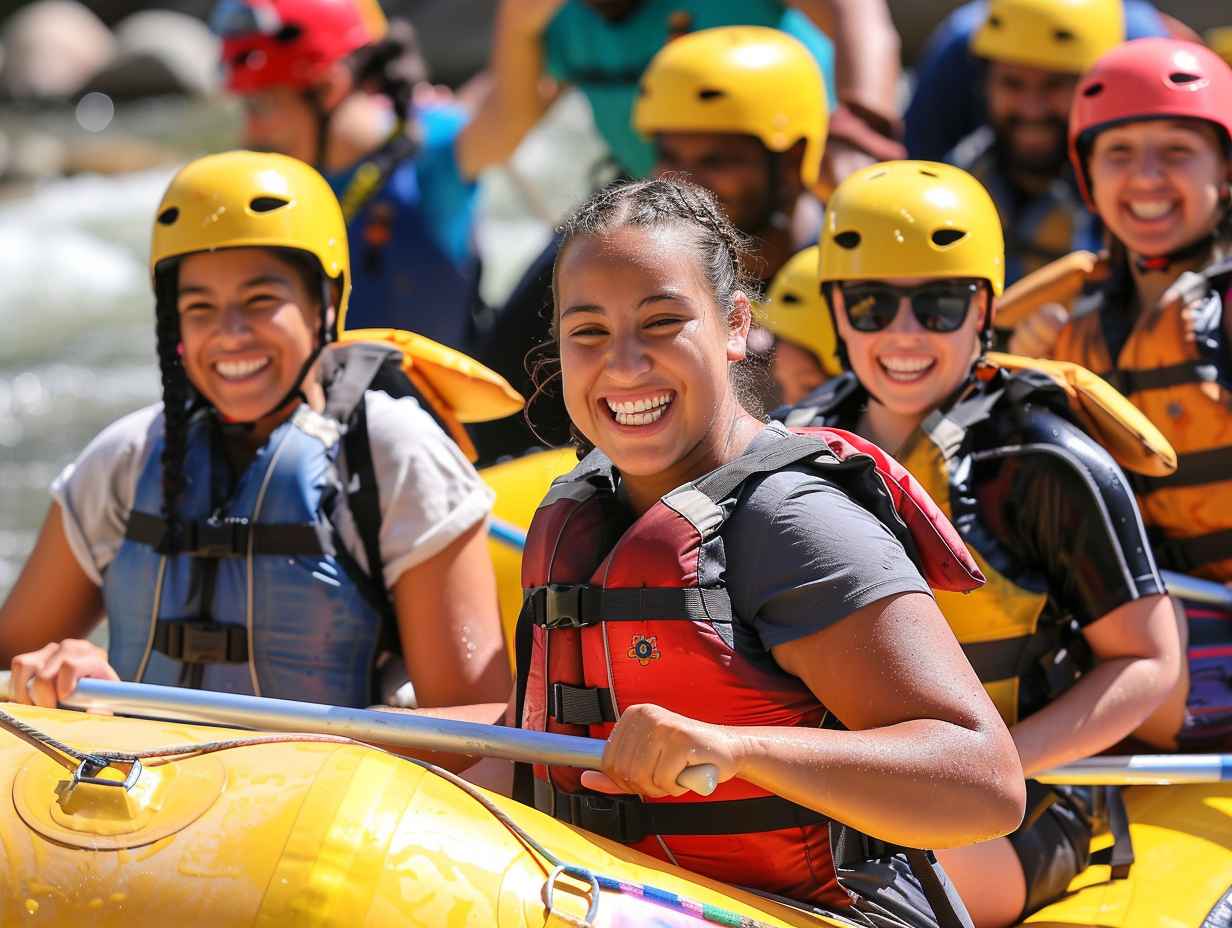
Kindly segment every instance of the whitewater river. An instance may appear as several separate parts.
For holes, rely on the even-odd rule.
[[[150,222],[172,168],[111,177],[83,176],[50,182],[14,199],[0,199],[0,431],[0,601],[5,596],[32,545],[49,503],[47,488],[51,480],[104,425],[124,413],[159,398],[159,384],[154,354],[153,309],[146,268]],[[574,99],[557,108],[550,123],[526,143],[515,160],[517,178],[501,170],[484,179],[479,237],[485,265],[484,293],[499,298],[547,239],[552,222],[585,194],[591,166],[601,157],[584,102]],[[168,120],[165,110],[134,117],[139,131],[144,119],[151,137]],[[209,147],[227,147],[226,136]]]

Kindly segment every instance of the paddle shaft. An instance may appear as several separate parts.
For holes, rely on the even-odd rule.
[[[258,730],[326,733],[391,746],[599,770],[605,744],[603,740],[420,716],[402,712],[387,712],[156,685],[82,679],[73,694],[62,701],[63,707],[84,710],[105,710],[117,714],[205,723]],[[701,795],[710,795],[717,785],[715,766],[706,763],[684,769],[676,783]]]
[[[1221,583],[1165,570],[1160,572],[1169,593],[1181,599],[1199,603],[1232,609],[1232,589]]]
[[[1033,778],[1045,784],[1126,786],[1140,785],[1206,784],[1232,781],[1232,754],[1196,755],[1146,755],[1093,757],[1054,769]]]

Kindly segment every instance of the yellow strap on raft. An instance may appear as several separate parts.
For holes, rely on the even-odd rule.
[[[1121,466],[1130,471],[1149,476],[1167,476],[1177,469],[1177,455],[1169,442],[1147,417],[1104,379],[1075,363],[1022,357],[1005,353],[989,352],[982,358],[982,363],[1011,371],[1034,370],[1048,375],[1065,391],[1070,401],[1071,408],[1085,430],[1110,453]]]
[[[1025,276],[1006,288],[995,304],[994,324],[1000,329],[1012,329],[1046,303],[1058,303],[1069,306],[1080,294],[1089,279],[1102,277],[1106,269],[1104,259],[1089,251],[1079,250],[1057,259]]]
[[[502,376],[464,354],[413,332],[389,328],[368,328],[341,332],[338,340],[340,344],[363,342],[386,344],[400,351],[403,357],[403,371],[445,425],[451,436],[472,462],[477,458],[477,453],[462,424],[490,421],[518,413],[524,406],[524,399]]]

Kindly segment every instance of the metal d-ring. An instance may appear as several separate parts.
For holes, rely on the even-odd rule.
[[[585,925],[591,925],[597,917],[600,903],[601,889],[597,878],[593,872],[583,867],[562,864],[557,866],[551,871],[543,888],[543,903],[550,914],[553,909],[552,903],[556,880],[563,874],[589,884],[591,901],[585,920]]]
[[[71,786],[75,787],[78,783],[123,788],[126,792],[131,790],[138,780],[142,772],[142,766],[139,760],[135,758],[131,761],[117,761],[94,755],[87,755],[72,774]],[[119,770],[126,764],[130,767],[124,781],[102,778],[97,775],[109,767]]]

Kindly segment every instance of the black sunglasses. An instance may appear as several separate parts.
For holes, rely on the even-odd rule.
[[[926,283],[915,287],[905,288],[879,282],[840,282],[835,284],[842,294],[844,310],[853,329],[860,332],[869,333],[883,330],[892,324],[898,313],[902,300],[908,300],[915,318],[923,328],[930,332],[943,333],[954,332],[963,325],[975,296],[985,286],[982,280],[952,280]]]

